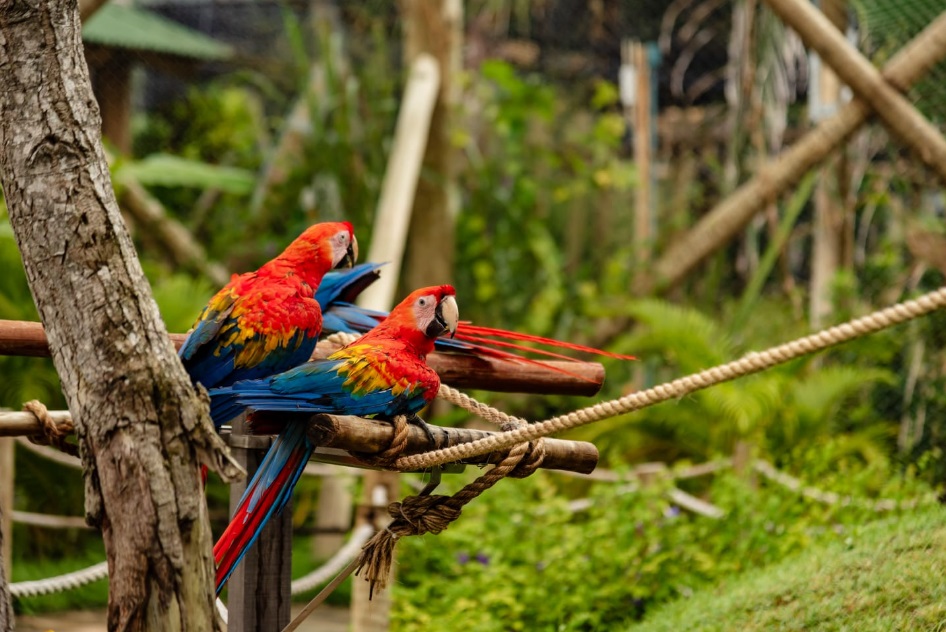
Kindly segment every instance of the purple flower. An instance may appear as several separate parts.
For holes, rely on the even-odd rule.
[[[664,510],[664,517],[669,519],[671,518],[675,518],[680,515],[680,508],[675,505],[671,505]]]
[[[465,552],[461,552],[456,554],[456,558],[458,563],[462,565],[467,564],[470,560],[470,555]]]
[[[475,557],[476,561],[485,566],[489,564],[490,560],[489,556],[482,552],[479,552]]]

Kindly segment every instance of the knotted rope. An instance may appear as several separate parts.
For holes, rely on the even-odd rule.
[[[53,418],[45,405],[41,402],[34,399],[23,404],[23,410],[34,415],[40,427],[40,433],[28,437],[30,441],[38,445],[50,445],[67,454],[78,457],[78,447],[66,441],[66,437],[75,430],[71,419],[58,424]]]

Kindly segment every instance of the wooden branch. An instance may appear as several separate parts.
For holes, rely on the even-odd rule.
[[[391,443],[394,433],[392,424],[385,421],[364,419],[359,417],[349,416],[315,415],[310,418],[311,432],[317,435],[324,433],[324,439],[319,443],[320,447],[335,448],[351,452],[377,453],[386,449]],[[598,450],[592,443],[546,438],[545,443],[546,455],[541,468],[576,472],[586,474],[593,471],[598,462]],[[436,442],[431,443],[422,428],[411,424],[404,455],[415,454],[474,441],[497,433],[488,431],[464,428],[429,426]],[[503,454],[486,454],[464,463],[488,464],[500,462]],[[294,416],[302,420],[307,416],[290,414],[279,417],[290,422]]]
[[[939,174],[941,180],[946,184],[946,141],[935,126],[926,119],[911,103],[886,80],[876,68],[847,41],[845,37],[820,10],[807,0],[765,0],[769,7],[790,27],[797,32],[806,45],[815,50],[840,78],[848,84],[856,96],[868,104],[888,128],[907,145],[930,167]]]
[[[393,437],[393,425],[388,422],[351,416],[311,415],[287,413],[278,417],[282,422],[310,423],[313,432],[323,437],[318,442],[319,447],[374,454],[382,451],[390,445]],[[546,455],[542,468],[589,474],[597,466],[598,450],[592,443],[545,438]],[[414,454],[474,441],[496,433],[472,429],[429,426],[437,444],[431,444],[421,427],[410,425],[405,455]],[[0,412],[0,436],[34,435],[40,433],[41,427],[32,414],[24,412]],[[51,418],[66,431],[72,431],[71,417],[68,411],[50,411]],[[269,436],[241,435],[241,439],[253,443],[253,447],[267,448]],[[486,464],[498,462],[501,455],[490,454],[472,458],[464,463]],[[352,457],[339,460],[344,464],[366,467],[356,459]]]
[[[653,279],[656,290],[664,290],[679,283],[708,256],[727,243],[744,228],[759,211],[797,182],[813,167],[821,162],[852,135],[868,118],[872,108],[856,99],[844,107],[834,116],[824,121],[779,156],[760,169],[752,179],[741,186],[716,206],[687,233],[673,243],[656,264]],[[884,65],[883,77],[902,90],[906,90],[928,72],[946,53],[946,13],[943,13]],[[628,324],[624,320],[614,329],[621,332]]]
[[[444,383],[459,388],[471,388],[501,392],[511,392],[544,394],[593,395],[599,391],[604,381],[604,367],[598,363],[558,361],[543,361],[536,364],[514,362],[476,357],[460,354],[435,352],[428,357],[428,364],[437,371]],[[0,320],[0,355],[49,357],[49,351],[42,324],[37,322]],[[313,357],[325,357],[339,347],[325,341],[321,341]],[[187,335],[171,333],[170,338],[178,349]]]

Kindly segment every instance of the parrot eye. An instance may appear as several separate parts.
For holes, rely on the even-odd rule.
[[[426,306],[427,302],[425,298],[421,298],[419,299],[418,300],[418,305],[422,307]]]

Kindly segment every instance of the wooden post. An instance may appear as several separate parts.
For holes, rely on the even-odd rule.
[[[460,102],[463,40],[463,0],[404,0],[401,5],[405,32],[404,45],[404,59],[410,62],[429,54],[435,58],[439,68],[440,84],[427,138],[422,174],[417,184],[405,257],[405,291],[419,287],[450,282],[453,277],[455,223],[459,208],[459,193],[456,181],[457,169],[457,151],[451,139],[454,113]]]
[[[624,91],[625,107],[630,110],[632,117],[634,160],[637,172],[636,195],[634,210],[634,244],[635,268],[634,289],[642,289],[648,275],[654,234],[654,206],[652,180],[652,152],[654,140],[652,113],[653,108],[651,78],[651,66],[647,46],[639,41],[625,40],[622,45],[622,66],[628,66],[633,69],[626,81],[634,86],[627,86]]]
[[[0,508],[2,512],[0,522],[0,533],[3,545],[2,551],[4,572],[7,579],[12,581],[12,518],[14,506],[14,488],[15,466],[14,458],[15,450],[15,443],[13,438],[0,438]]]
[[[827,160],[822,168],[814,195],[815,214],[811,270],[811,284],[809,296],[809,313],[810,325],[813,330],[820,329],[830,321],[832,309],[831,292],[832,282],[841,266],[846,232],[851,230],[850,222],[846,221],[845,198],[842,193],[845,187],[846,169],[844,154],[846,147],[838,148],[838,155]],[[809,97],[809,111],[813,122],[817,124],[826,118],[835,115],[841,104],[841,83],[835,72],[812,53],[813,66],[818,68]],[[822,8],[825,14],[838,29],[842,30],[847,26],[844,0],[822,0]]]
[[[279,515],[273,516],[232,574],[228,583],[228,632],[279,632],[289,623],[291,599],[292,505],[291,500]],[[241,416],[232,423],[231,448],[237,461],[247,472],[247,479],[230,486],[230,512],[232,516],[248,483],[260,465],[271,442],[270,437],[244,434],[244,421]]]

